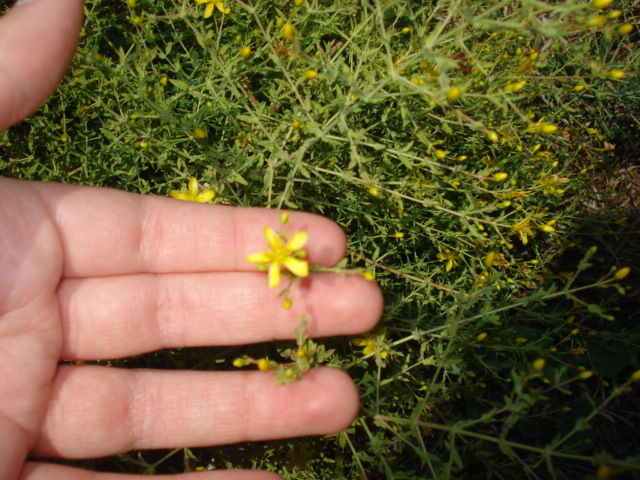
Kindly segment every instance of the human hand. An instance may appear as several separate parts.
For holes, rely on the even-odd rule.
[[[292,289],[293,307],[287,311],[267,284],[266,273],[258,272],[244,257],[264,248],[263,225],[278,226],[279,211],[212,206],[96,188],[6,180],[0,181],[3,198],[0,209],[2,255],[0,261],[0,365],[3,384],[0,396],[0,462],[3,479],[82,478],[45,463],[28,463],[19,478],[25,456],[83,458],[111,455],[128,450],[198,446],[336,432],[348,426],[358,410],[358,395],[352,381],[340,370],[324,368],[311,371],[298,383],[277,387],[274,376],[256,371],[216,372],[127,370],[87,365],[58,365],[61,360],[118,358],[169,347],[241,344],[291,338],[302,313],[306,313],[311,336],[354,334],[372,328],[381,313],[381,295],[376,285],[357,276],[310,275]],[[291,212],[288,227],[309,232],[308,254],[310,262],[330,266],[342,258],[345,250],[345,236],[337,226],[323,217]]]
[[[377,286],[357,276],[313,275],[301,280],[292,293],[293,307],[288,312],[269,288],[266,276],[245,260],[247,255],[264,249],[263,226],[277,227],[281,212],[195,204],[103,189],[0,179],[0,321],[0,480],[111,478],[112,474],[96,474],[44,462],[26,461],[28,457],[59,458],[85,458],[109,455],[128,450],[210,445],[335,432],[349,425],[358,410],[358,395],[352,381],[341,371],[326,368],[310,371],[299,383],[277,388],[273,376],[259,372],[186,372],[118,369],[97,366],[60,364],[61,360],[118,358],[170,347],[233,345],[292,338],[302,312],[307,314],[308,332],[313,336],[355,334],[369,329],[378,321],[383,303]],[[15,8],[0,21],[0,125],[6,127],[30,112],[53,90],[72,54],[80,24],[81,0],[35,0]],[[310,263],[333,265],[345,254],[345,235],[329,219],[302,213],[291,213],[288,228],[309,231],[308,251]],[[257,472],[201,472],[197,478],[274,478],[273,474]]]

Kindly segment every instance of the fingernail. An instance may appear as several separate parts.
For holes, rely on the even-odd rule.
[[[23,4],[29,3],[33,0],[17,0],[13,6],[15,6],[13,7],[19,6]]]

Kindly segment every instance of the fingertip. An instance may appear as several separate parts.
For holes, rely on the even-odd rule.
[[[338,224],[326,217],[319,215],[300,212],[292,212],[287,227],[291,232],[295,231],[304,230],[309,233],[309,238],[307,246],[307,250],[309,254],[309,258],[312,263],[329,267],[334,266],[346,255],[347,236]]]
[[[294,307],[291,311],[291,317],[293,322],[303,313],[307,315],[309,334],[314,337],[321,337],[359,334],[373,329],[379,322],[383,312],[384,301],[381,289],[376,283],[365,279],[360,275],[354,274],[349,274],[344,277],[336,274],[316,274],[300,281],[300,292],[293,292],[293,303]]]
[[[356,386],[352,379],[345,372],[336,368],[322,367],[311,371],[305,376],[304,380],[307,384],[308,397],[305,403],[305,416],[309,425],[313,430],[308,434],[317,435],[324,435],[337,433],[349,427],[357,416],[360,406],[360,397]]]
[[[63,76],[73,56],[82,22],[83,8],[83,0],[34,0],[19,2],[5,15],[0,18],[2,33],[0,37],[0,105],[4,105],[0,112],[0,130],[5,128],[21,120],[34,111],[52,93]]]

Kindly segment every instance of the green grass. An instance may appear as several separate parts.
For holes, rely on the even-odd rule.
[[[118,0],[87,0],[85,26],[74,64],[56,94],[33,117],[1,134],[0,174],[20,178],[104,186],[163,196],[184,186],[191,175],[217,192],[214,202],[302,210],[323,214],[338,222],[349,235],[349,265],[371,269],[384,292],[387,306],[380,327],[367,338],[375,352],[365,356],[350,338],[321,340],[334,353],[325,363],[343,368],[357,381],[362,397],[362,412],[349,430],[334,436],[170,452],[137,452],[89,463],[97,468],[131,472],[180,472],[202,467],[241,466],[270,469],[295,479],[597,478],[638,476],[638,389],[628,379],[639,368],[640,332],[633,297],[638,291],[637,271],[621,282],[613,277],[617,268],[634,265],[639,255],[637,213],[606,179],[620,176],[639,154],[640,100],[638,33],[618,35],[618,26],[635,22],[633,7],[620,0],[599,12],[585,2],[464,0],[409,2],[397,0],[276,2],[228,2],[232,12],[203,19],[204,7],[190,0],[158,2],[138,0],[135,9]],[[162,368],[232,368],[230,352],[219,349],[191,349],[111,362],[117,365]],[[289,345],[248,346],[246,354],[275,357]],[[283,39],[281,22],[290,22],[296,30],[295,40]],[[244,46],[252,49],[248,59],[239,54]],[[532,366],[542,357],[544,368]]]

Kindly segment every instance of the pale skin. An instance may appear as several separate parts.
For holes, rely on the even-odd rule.
[[[359,409],[359,396],[351,379],[338,369],[322,368],[310,372],[298,383],[278,388],[272,375],[255,371],[218,372],[131,370],[59,363],[63,361],[119,358],[170,347],[238,345],[292,338],[302,312],[307,312],[311,336],[351,335],[373,329],[382,312],[382,297],[377,285],[358,276],[312,275],[293,287],[293,308],[287,312],[265,278],[245,256],[266,249],[262,230],[266,224],[277,230],[280,211],[212,206],[96,188],[0,179],[0,404],[0,480],[70,479],[125,480],[134,476],[91,472],[54,465],[41,458],[95,458],[135,449],[192,447],[332,433],[349,426]],[[0,128],[6,128],[35,110],[53,92],[73,55],[82,19],[82,0],[35,0],[17,6],[0,20]],[[345,235],[336,224],[322,217],[292,211],[287,229],[309,231],[308,253],[310,262],[330,266],[339,261],[346,251]],[[174,478],[267,480],[281,477],[269,472],[218,471],[179,475]]]

